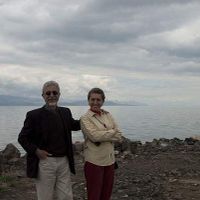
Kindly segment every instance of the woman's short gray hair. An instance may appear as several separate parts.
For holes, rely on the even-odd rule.
[[[42,93],[44,93],[44,89],[45,91],[46,87],[51,86],[52,86],[52,85],[57,87],[58,88],[58,92],[60,92],[60,88],[58,83],[55,81],[52,80],[50,81],[45,82],[42,89]]]

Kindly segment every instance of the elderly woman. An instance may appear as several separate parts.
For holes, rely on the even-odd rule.
[[[114,165],[115,161],[114,150],[114,142],[121,141],[121,132],[119,129],[112,116],[108,111],[101,109],[103,105],[105,98],[104,92],[99,88],[94,88],[89,91],[88,96],[88,103],[90,107],[86,114],[81,117],[81,128],[84,135],[85,140],[84,153],[85,162],[84,169],[86,180],[87,188],[88,200],[109,200],[111,196],[114,179]]]

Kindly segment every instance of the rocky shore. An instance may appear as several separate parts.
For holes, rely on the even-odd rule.
[[[177,138],[171,139],[155,139],[151,142],[147,142],[143,144],[139,141],[131,141],[125,138],[124,139],[123,143],[115,145],[116,158],[119,166],[120,167],[116,170],[115,183],[113,190],[112,200],[121,200],[125,199],[130,200],[200,200],[200,141],[192,138],[186,138],[184,141]],[[0,152],[0,200],[9,200],[13,199],[18,200],[37,200],[33,180],[25,177],[25,156],[21,157],[18,149],[13,144],[8,144],[4,150]],[[82,143],[78,142],[74,144],[77,175],[72,177],[73,190],[74,194],[74,200],[86,200],[86,195],[85,182],[83,172],[83,160],[82,153],[83,147]]]

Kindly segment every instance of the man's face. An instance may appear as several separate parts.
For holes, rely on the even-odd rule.
[[[46,89],[45,87],[42,95],[45,101],[48,106],[56,106],[60,96],[59,89],[54,85],[49,85],[51,86],[47,86]]]

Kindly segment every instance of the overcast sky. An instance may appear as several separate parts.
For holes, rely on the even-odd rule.
[[[89,88],[98,87],[104,89],[108,100],[135,101],[154,105],[159,104],[178,104],[183,105],[200,104],[200,0],[189,0],[0,0],[0,94],[37,97],[41,95],[41,88],[44,82],[50,80],[55,80],[60,82],[62,98],[67,99],[85,99]]]

